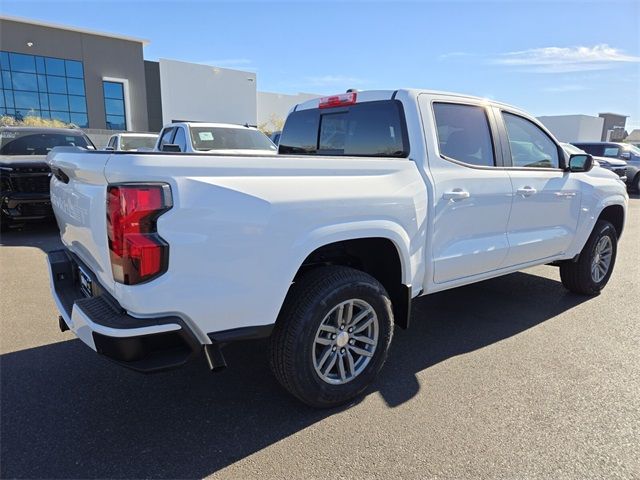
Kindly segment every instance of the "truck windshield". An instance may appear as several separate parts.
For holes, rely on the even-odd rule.
[[[83,135],[77,135],[61,133],[48,133],[28,131],[29,132],[17,131],[2,131],[0,134],[0,155],[47,155],[54,147],[63,146],[75,146],[87,148],[90,144]]]
[[[344,107],[321,109],[310,109],[291,112],[287,119],[279,143],[279,154],[299,154],[390,157],[408,157],[409,147],[403,110],[400,102],[395,100],[365,102]]]
[[[252,150],[276,150],[275,145],[260,131],[248,128],[243,128],[203,127],[191,127],[190,131],[193,147],[196,150],[202,151],[243,149]]]
[[[121,139],[121,149],[127,151],[136,150],[142,148],[146,148],[153,149],[155,145],[157,140],[157,135],[144,137],[143,136],[127,137],[123,136]]]

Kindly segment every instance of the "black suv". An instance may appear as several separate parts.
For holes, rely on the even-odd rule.
[[[640,149],[631,144],[615,142],[572,142],[572,144],[581,149],[594,156],[598,156],[612,158],[616,158],[627,162],[627,184],[633,188],[640,192]]]
[[[41,220],[52,217],[49,189],[51,173],[45,156],[54,148],[60,146],[75,146],[92,149],[96,149],[89,138],[81,130],[69,129],[24,127],[0,127],[0,223],[3,228],[18,223]]]

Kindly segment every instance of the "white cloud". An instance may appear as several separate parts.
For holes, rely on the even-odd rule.
[[[557,93],[574,92],[588,90],[586,86],[578,84],[567,84],[565,85],[560,85],[543,88],[543,92]]]
[[[454,51],[456,52],[450,52],[442,54],[438,56],[438,60],[448,60],[454,58],[466,57],[471,56],[471,54],[466,52],[458,51]]]
[[[623,63],[640,63],[640,57],[625,54],[623,51],[605,44],[600,44],[592,47],[579,46],[575,47],[545,47],[505,53],[494,59],[492,63],[506,66],[521,67],[528,71],[543,73],[556,73],[601,70],[606,70]]]

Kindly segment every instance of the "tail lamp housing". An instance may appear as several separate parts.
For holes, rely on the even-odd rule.
[[[171,189],[168,184],[158,183],[156,184],[117,184],[107,186],[107,232],[111,263],[114,280],[122,284],[131,285],[143,283],[162,275],[168,269],[169,245],[157,232],[157,219],[172,207]]]

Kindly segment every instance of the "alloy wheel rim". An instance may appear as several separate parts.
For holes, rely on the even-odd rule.
[[[591,272],[592,280],[597,283],[601,282],[607,274],[610,268],[613,250],[613,246],[611,240],[608,236],[603,236],[596,245],[594,257],[591,266]]]
[[[316,333],[312,350],[313,365],[318,376],[327,383],[334,385],[341,385],[349,382],[361,374],[369,364],[377,348],[379,333],[379,322],[375,311],[371,305],[362,299],[350,299],[337,305],[324,317]]]

